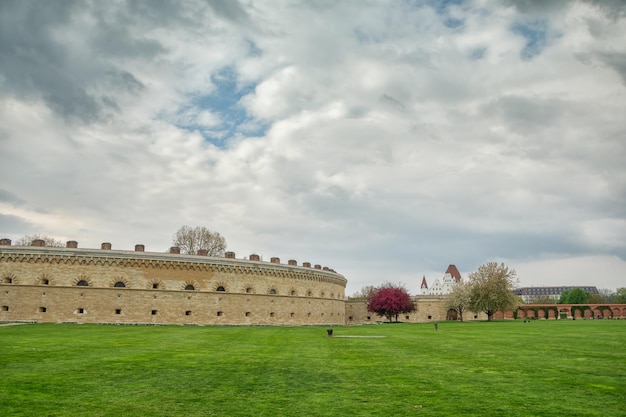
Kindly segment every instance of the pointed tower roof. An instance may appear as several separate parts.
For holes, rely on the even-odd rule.
[[[421,289],[428,289],[428,287],[425,276],[424,275],[422,281],[421,285]]]
[[[461,278],[461,275],[457,268],[454,264],[450,264],[445,272],[446,274],[450,274],[455,280],[456,282],[460,282]]]

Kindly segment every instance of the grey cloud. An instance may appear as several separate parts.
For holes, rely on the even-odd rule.
[[[8,191],[3,189],[0,189],[0,202],[5,202],[17,205],[21,205],[25,203],[25,201],[19,197]]]
[[[33,224],[24,219],[17,216],[0,214],[0,232],[8,234],[20,234],[27,233],[33,228]],[[0,236],[0,238],[7,237],[5,236]]]
[[[406,107],[402,102],[387,94],[382,94],[384,95],[380,96],[378,101],[383,104],[394,109],[395,110],[404,111]]]
[[[483,112],[484,116],[492,116],[496,115],[504,118],[511,128],[522,133],[532,131],[550,126],[553,122],[559,118],[562,112],[563,103],[555,99],[530,98],[510,95],[502,97],[490,103],[484,107]]]
[[[543,15],[546,13],[555,12],[563,8],[563,3],[557,1],[535,0],[505,0],[505,3],[516,8],[520,13],[534,15]]]
[[[128,71],[121,69],[106,69],[113,64],[109,58],[122,57],[141,57],[151,59],[166,50],[155,40],[133,38],[127,31],[123,18],[113,23],[100,19],[94,31],[86,34],[80,33],[81,17],[85,14],[97,15],[94,10],[87,10],[84,4],[67,1],[55,2],[2,2],[0,13],[0,79],[4,79],[0,89],[13,95],[28,100],[41,98],[56,113],[66,118],[76,118],[85,122],[92,122],[102,118],[108,111],[118,111],[115,98],[97,93],[106,79],[105,74],[117,76],[119,83],[136,94],[144,86]],[[64,36],[68,37],[81,36],[79,45],[84,45],[83,49],[72,49],[60,39]]]
[[[239,2],[235,0],[207,0],[209,6],[213,9],[215,13],[233,22],[241,24],[250,24],[250,19],[247,13],[243,8]]]
[[[115,89],[119,89],[130,92],[136,94],[142,91],[146,88],[144,84],[140,81],[132,74],[124,70],[110,69],[105,74],[109,82],[111,87]]]
[[[617,19],[622,18],[626,16],[626,1],[622,0],[582,0],[585,2],[593,5],[597,7],[608,17],[612,19]]]
[[[626,85],[626,54],[622,53],[615,53],[611,54],[607,53],[602,53],[598,55],[602,60],[619,74],[623,81],[624,85]]]

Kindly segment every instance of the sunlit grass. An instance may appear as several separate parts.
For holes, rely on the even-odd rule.
[[[42,324],[0,327],[0,372],[0,415],[15,416],[340,416],[452,415],[475,416],[624,416],[626,406],[626,321],[617,320],[581,321],[553,321],[473,323],[440,322],[438,331],[430,324],[392,324],[333,328],[336,336],[386,336],[382,338],[358,338],[326,337],[326,327],[152,327]]]

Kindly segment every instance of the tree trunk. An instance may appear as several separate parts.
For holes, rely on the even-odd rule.
[[[463,322],[463,313],[461,309],[459,309],[459,321],[462,322]]]
[[[488,321],[492,321],[493,315],[494,313],[490,311],[487,311]]]

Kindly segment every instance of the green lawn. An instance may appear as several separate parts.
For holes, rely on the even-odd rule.
[[[336,336],[387,336],[383,338],[360,338],[326,337],[326,327],[154,327],[38,324],[0,327],[0,416],[413,416],[626,416],[626,320],[565,321],[534,321],[528,325],[520,321],[464,323],[444,322],[436,332],[432,324],[392,324],[333,328]]]

